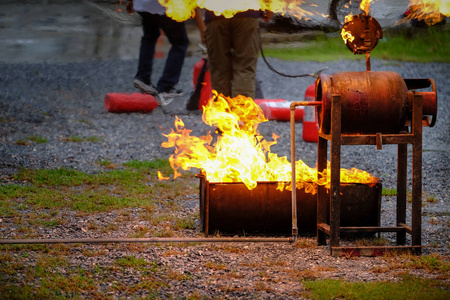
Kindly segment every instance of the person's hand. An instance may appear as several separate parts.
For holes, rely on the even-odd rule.
[[[199,7],[196,7],[195,10],[194,19],[197,26],[199,30],[201,39],[201,43],[205,44],[206,42],[205,34],[206,28],[205,23],[204,25],[203,17],[201,13],[201,11]]]
[[[134,11],[133,6],[133,1],[128,0],[126,3],[126,10],[129,14],[133,14]]]
[[[273,12],[268,10],[266,10],[262,13],[262,17],[265,22],[269,22],[271,19],[273,15]]]

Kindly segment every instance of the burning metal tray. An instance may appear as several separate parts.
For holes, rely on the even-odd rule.
[[[200,175],[200,215],[202,230],[206,235],[218,233],[225,234],[247,233],[260,234],[290,234],[292,229],[291,198],[291,192],[286,190],[282,191],[277,190],[278,182],[258,182],[257,187],[251,191],[242,183],[217,183],[209,182],[205,177]],[[365,184],[341,184],[341,226],[380,226],[380,211],[382,184],[379,182],[373,186]],[[317,194],[306,193],[304,189],[297,189],[297,205],[298,227],[299,232],[316,234],[317,224],[316,220],[317,206]]]

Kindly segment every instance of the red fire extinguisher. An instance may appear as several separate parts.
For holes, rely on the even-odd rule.
[[[305,106],[304,110],[303,125],[303,129],[302,136],[304,141],[309,142],[318,142],[318,128],[316,112],[316,108],[313,106]],[[311,102],[315,101],[315,84],[311,84],[305,91],[305,102]]]
[[[105,95],[104,102],[105,110],[112,113],[127,113],[136,112],[147,113],[151,112],[159,105],[154,96],[149,94],[137,93],[126,94],[128,93],[108,93]]]
[[[187,110],[202,110],[204,105],[205,106],[212,97],[212,92],[210,72],[208,68],[208,61],[206,57],[204,57],[194,65],[193,78],[194,90],[186,106]]]
[[[290,119],[290,106],[291,102],[283,99],[257,99],[253,100],[261,107],[266,118],[270,120],[284,121],[288,122]],[[301,106],[296,108],[295,113],[295,122],[302,122],[304,113],[303,106]]]

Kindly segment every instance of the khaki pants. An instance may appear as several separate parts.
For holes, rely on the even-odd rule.
[[[259,48],[260,41],[258,28],[259,22],[258,18],[236,17],[229,19],[221,18],[210,21],[206,26],[206,40],[208,52],[212,88],[220,93],[233,98],[239,95],[255,98],[255,79]]]

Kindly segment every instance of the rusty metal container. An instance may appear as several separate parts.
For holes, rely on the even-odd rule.
[[[403,129],[406,121],[408,109],[407,98],[408,89],[406,83],[400,75],[394,72],[374,72],[367,71],[363,72],[340,72],[336,73],[331,77],[323,73],[317,81],[316,98],[317,101],[322,101],[322,106],[318,106],[318,114],[319,126],[322,133],[330,133],[331,99],[331,94],[337,94],[341,96],[342,110],[342,133],[398,133]]]
[[[436,121],[437,109],[437,94],[434,80],[425,78],[411,79],[404,79],[398,74],[394,72],[379,72],[366,71],[362,72],[337,72],[332,77],[322,73],[316,82],[316,100],[323,103],[317,107],[318,120],[321,133],[330,134],[332,94],[341,96],[341,107],[342,111],[341,132],[345,134],[374,134],[379,133],[392,134],[400,133],[411,118],[413,97],[419,95],[423,98],[423,113],[426,126],[433,127]],[[432,91],[415,91],[418,89],[422,89],[432,87]],[[428,116],[432,116],[431,122]]]
[[[290,234],[292,230],[291,207],[291,191],[277,191],[278,182],[258,182],[257,187],[251,191],[242,183],[216,183],[208,182],[205,176],[200,176],[200,217],[202,230],[206,235],[218,232],[222,234],[241,234],[245,233],[270,234]],[[341,212],[341,226],[379,226],[382,183],[378,183],[372,187],[362,184],[341,184],[342,197]],[[317,194],[306,193],[304,189],[297,189],[297,205],[298,227],[299,232],[304,233],[316,234],[317,222]]]

